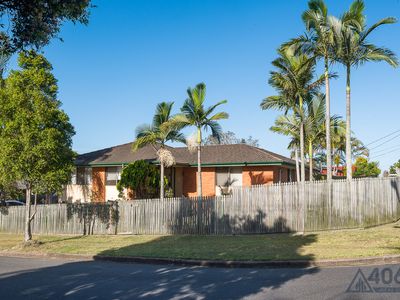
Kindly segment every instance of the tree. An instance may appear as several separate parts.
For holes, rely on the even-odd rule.
[[[395,174],[400,175],[400,158],[397,162],[390,166],[389,173],[391,174]]]
[[[325,137],[325,97],[322,95],[318,95],[313,98],[305,113],[304,119],[305,129],[305,139],[307,143],[309,163],[310,173],[310,181],[313,177],[313,168],[314,154],[318,151],[325,151],[324,145]],[[296,160],[296,170],[298,175],[297,155],[296,153],[299,146],[299,133],[301,122],[299,118],[292,114],[290,115],[282,115],[277,118],[274,125],[269,129],[272,131],[287,136],[291,137],[291,138],[288,148],[295,152]],[[330,131],[335,135],[341,128],[341,118],[337,115],[332,116],[330,121],[331,129]]]
[[[344,127],[344,130],[341,130],[336,134],[332,136],[333,161],[335,165],[334,170],[335,176],[337,171],[337,170],[340,165],[346,165],[346,126],[345,124],[341,126]],[[364,145],[362,141],[357,138],[353,135],[351,138],[351,147],[352,151],[351,153],[352,157],[356,159],[360,157],[369,157],[369,152],[368,148]]]
[[[235,144],[246,144],[255,147],[259,147],[259,141],[251,136],[247,138],[238,138],[235,133],[231,131],[226,131],[228,132],[221,132],[220,136],[220,140],[216,139],[214,136],[210,135],[203,141],[204,146],[205,145],[216,145],[220,144],[224,145]]]
[[[269,84],[277,90],[278,95],[268,97],[263,100],[260,105],[263,110],[270,109],[275,109],[284,110],[286,115],[291,110],[300,120],[300,131],[299,135],[300,149],[301,173],[301,182],[305,183],[304,138],[304,122],[305,110],[308,104],[314,96],[318,94],[320,86],[324,84],[324,75],[314,80],[315,66],[315,59],[303,53],[297,55],[291,47],[282,46],[278,51],[279,57],[272,62],[273,66],[278,70],[271,71],[270,74]]]
[[[184,135],[173,129],[167,126],[162,126],[169,122],[172,118],[171,111],[173,106],[173,102],[162,102],[157,105],[153,121],[151,125],[144,125],[137,128],[136,133],[136,138],[131,149],[134,151],[147,145],[151,145],[157,153],[160,164],[160,169],[161,173],[160,178],[160,199],[164,199],[164,167],[172,166],[175,162],[171,152],[165,148],[165,144],[170,141],[175,142],[185,142]]]
[[[359,177],[377,177],[382,172],[380,171],[378,162],[369,162],[367,158],[363,157],[358,157],[354,165],[355,167],[354,176]]]
[[[89,8],[91,7],[90,0],[65,0],[61,1],[41,0],[32,0],[26,1],[14,0],[0,1],[0,14],[2,18],[1,27],[8,29],[0,32],[2,46],[12,53],[28,47],[32,47],[40,48],[48,44],[52,38],[56,37],[63,22],[68,21],[76,22],[87,24],[89,15]]]
[[[325,106],[325,125],[326,151],[327,179],[332,180],[332,160],[330,122],[330,81],[329,83],[330,76],[329,69],[330,65],[333,60],[332,56],[334,45],[333,33],[331,27],[331,23],[332,17],[328,15],[328,8],[323,0],[309,0],[308,5],[309,9],[303,13],[302,18],[310,35],[309,37],[301,37],[294,42],[300,43],[300,47],[309,53],[318,58],[323,60],[324,66],[325,90],[326,105]]]
[[[352,158],[351,154],[352,150],[351,141],[351,87],[350,83],[351,73],[351,69],[370,61],[384,61],[392,66],[397,67],[398,63],[397,57],[391,50],[373,45],[367,41],[368,36],[382,25],[395,23],[396,19],[391,17],[382,19],[367,29],[364,11],[365,6],[362,0],[355,0],[351,5],[348,11],[342,16],[340,21],[338,21],[333,25],[336,48],[335,57],[338,62],[345,66],[346,70],[346,159],[347,179],[351,181],[352,175]]]
[[[181,109],[182,113],[175,116],[169,126],[181,129],[185,127],[192,126],[196,128],[196,133],[195,146],[197,150],[197,165],[198,169],[197,174],[197,188],[199,200],[202,196],[201,155],[202,134],[202,130],[210,129],[212,136],[216,138],[219,141],[221,137],[221,127],[217,121],[228,118],[230,116],[225,112],[220,112],[213,114],[216,108],[221,105],[227,103],[227,100],[221,101],[205,109],[204,105],[206,94],[206,85],[203,83],[198,83],[195,88],[188,88],[187,91],[188,97],[185,101]]]
[[[139,160],[125,166],[122,171],[121,178],[117,184],[117,189],[121,194],[125,188],[134,192],[136,198],[152,198],[156,197],[159,191],[160,176],[160,172],[156,166],[149,163],[143,160]]]
[[[50,191],[54,192],[61,191],[64,184],[68,183],[74,166],[73,162],[75,155],[71,148],[72,144],[72,137],[75,133],[67,115],[60,107],[61,103],[57,98],[57,81],[51,72],[52,68],[51,64],[42,56],[33,51],[20,53],[18,60],[20,70],[12,71],[6,80],[4,88],[0,90],[0,182],[6,184],[17,182],[24,184],[26,191],[26,216],[24,240],[28,241],[32,239],[31,222],[34,218],[36,211],[36,195],[35,199],[35,210],[31,214],[31,193],[35,194]]]
[[[297,182],[300,182],[300,174],[298,158],[298,151],[300,142],[299,131],[300,133],[301,120],[296,115],[292,114],[287,114],[285,115],[281,115],[277,117],[273,126],[270,127],[270,130],[279,134],[291,137],[288,147],[288,149],[292,150],[294,153],[296,164],[296,178]]]

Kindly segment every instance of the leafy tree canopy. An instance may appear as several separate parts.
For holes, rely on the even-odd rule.
[[[227,144],[245,144],[256,147],[259,147],[259,141],[251,136],[247,138],[238,138],[235,133],[231,131],[226,131],[228,132],[221,132],[220,135],[220,140],[219,140],[212,135],[209,135],[203,142],[204,145],[208,145]]]
[[[392,174],[397,174],[397,170],[400,170],[400,158],[397,162],[390,166],[389,173]]]
[[[73,168],[73,161],[75,154],[72,150],[72,137],[75,133],[67,115],[60,107],[61,103],[57,98],[57,81],[51,72],[52,68],[51,64],[42,56],[33,51],[20,52],[18,63],[21,70],[11,71],[0,93],[0,182],[4,184],[19,182],[25,184],[28,189],[38,193],[62,191],[62,185],[68,182]]]
[[[159,190],[160,174],[158,166],[153,165],[146,161],[142,160],[138,160],[125,166],[122,171],[121,178],[117,184],[117,189],[121,194],[124,189],[128,189],[134,192],[136,198],[154,198],[158,196]]]
[[[357,177],[378,177],[381,172],[381,171],[378,166],[378,162],[369,162],[367,158],[363,157],[358,157],[354,165],[355,167],[354,176]]]
[[[32,46],[38,48],[48,44],[51,39],[57,36],[61,26],[64,21],[80,22],[87,25],[91,0],[64,0],[60,1],[48,0],[0,0],[0,18],[1,16],[0,26],[4,29],[0,33],[0,46],[2,49],[12,53],[20,49],[24,49]]]

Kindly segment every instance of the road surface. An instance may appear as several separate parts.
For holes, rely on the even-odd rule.
[[[148,299],[306,299],[400,299],[400,280],[399,265],[361,267],[362,274],[353,282],[359,267],[313,268],[303,269],[292,268],[278,269],[259,268],[249,269],[190,267],[120,263],[93,261],[77,261],[43,258],[22,258],[0,257],[0,299]],[[353,280],[350,292],[346,292]],[[393,289],[387,292],[388,287]]]

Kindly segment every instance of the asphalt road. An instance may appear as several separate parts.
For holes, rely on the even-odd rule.
[[[40,258],[18,258],[0,257],[0,299],[131,299],[258,299],[400,299],[400,280],[400,273],[396,276],[400,266],[393,265],[361,267],[365,280],[359,275],[351,287],[352,292],[346,292],[359,268],[353,267],[319,268],[297,269],[293,268],[277,269],[233,269],[197,267],[184,267],[160,265],[131,264],[94,261],[77,261]],[[387,292],[387,287],[398,288],[396,292]],[[377,292],[374,288],[385,288],[386,292]]]

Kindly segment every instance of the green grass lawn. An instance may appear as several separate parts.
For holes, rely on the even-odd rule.
[[[364,257],[400,254],[400,224],[390,224],[373,228],[310,233],[304,235],[284,234],[253,235],[241,236],[141,236],[123,235],[115,236],[33,236],[38,243],[25,247],[22,242],[22,235],[0,234],[0,252],[5,253],[69,254],[131,256],[167,258],[206,259],[217,260],[291,260],[296,259],[311,260]]]

